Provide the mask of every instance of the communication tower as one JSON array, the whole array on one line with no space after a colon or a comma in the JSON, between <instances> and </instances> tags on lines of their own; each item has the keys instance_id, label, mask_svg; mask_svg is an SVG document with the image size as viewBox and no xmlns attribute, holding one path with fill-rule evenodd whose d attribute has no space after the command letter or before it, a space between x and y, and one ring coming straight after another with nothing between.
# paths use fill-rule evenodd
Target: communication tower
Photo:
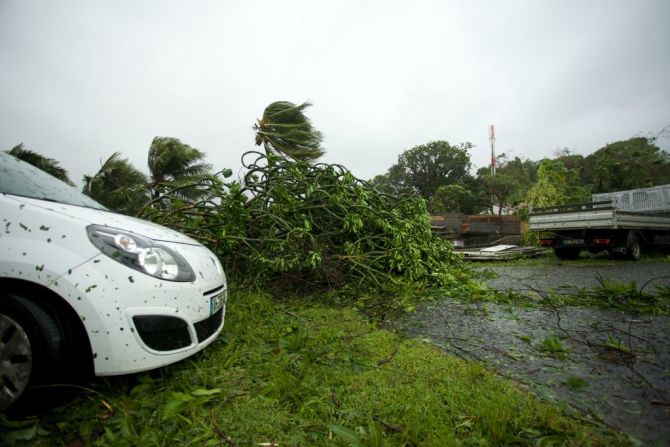
<instances>
[{"instance_id":1,"label":"communication tower","mask_svg":"<svg viewBox=\"0 0 670 447\"><path fill-rule=\"evenodd\" d=\"M491 175L494 176L496 172L496 167L495 144L495 126L496 125L492 124L489 127L489 138L491 146Z\"/></svg>"}]
</instances>

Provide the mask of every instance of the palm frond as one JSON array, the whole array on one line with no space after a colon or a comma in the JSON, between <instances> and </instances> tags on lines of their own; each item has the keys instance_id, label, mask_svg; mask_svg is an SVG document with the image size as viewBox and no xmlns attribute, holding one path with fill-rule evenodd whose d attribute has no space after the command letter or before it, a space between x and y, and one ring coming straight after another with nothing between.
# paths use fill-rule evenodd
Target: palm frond
<instances>
[{"instance_id":1,"label":"palm frond","mask_svg":"<svg viewBox=\"0 0 670 447\"><path fill-rule=\"evenodd\" d=\"M211 175L212 165L204 161L205 153L182 142L178 138L164 137L155 137L149 149L148 162L151 178L150 187L154 198L168 190L179 186L179 194L185 198L192 199L199 197L205 192L201 189L195 186L203 178ZM191 183L195 184L192 189L183 186Z\"/></svg>"},{"instance_id":2,"label":"palm frond","mask_svg":"<svg viewBox=\"0 0 670 447\"><path fill-rule=\"evenodd\" d=\"M85 184L82 192L110 209L127 214L134 215L148 200L146 187L147 179L144 174L131 165L128 159L122 159L120 152L115 152L103 163L99 171L93 176L85 175L83 179Z\"/></svg>"},{"instance_id":3,"label":"palm frond","mask_svg":"<svg viewBox=\"0 0 670 447\"><path fill-rule=\"evenodd\" d=\"M54 159L46 157L36 152L25 149L23 143L20 144L11 149L6 152L15 157L30 164L71 185L74 186L73 182L69 179L67 171L63 168L59 166L59 162Z\"/></svg>"},{"instance_id":4,"label":"palm frond","mask_svg":"<svg viewBox=\"0 0 670 447\"><path fill-rule=\"evenodd\" d=\"M279 101L271 104L264 110L263 117L257 121L254 127L256 131L255 141L258 146L262 145L268 155L272 153L286 156L300 160L316 160L326 152L321 146L323 135L313 127L308 117L304 114L304 110L312 104L308 102L297 105L287 101Z\"/></svg>"}]
</instances>

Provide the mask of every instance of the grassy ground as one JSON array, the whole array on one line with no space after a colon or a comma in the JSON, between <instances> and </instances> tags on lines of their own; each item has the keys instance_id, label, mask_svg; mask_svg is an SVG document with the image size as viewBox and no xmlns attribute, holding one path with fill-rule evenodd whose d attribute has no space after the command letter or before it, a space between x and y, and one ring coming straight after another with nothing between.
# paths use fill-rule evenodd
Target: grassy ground
<instances>
[{"instance_id":1,"label":"grassy ground","mask_svg":"<svg viewBox=\"0 0 670 447\"><path fill-rule=\"evenodd\" d=\"M512 382L499 378L481 366L452 357L416 339L407 339L377 328L353 311L295 302L277 304L258 294L234 294L223 335L213 345L196 357L156 372L97 382L60 407L36 418L12 423L0 418L0 440L10 444L22 439L33 445L198 445L284 445L436 445L621 445L626 440L592 422L538 400Z\"/></svg>"}]
</instances>

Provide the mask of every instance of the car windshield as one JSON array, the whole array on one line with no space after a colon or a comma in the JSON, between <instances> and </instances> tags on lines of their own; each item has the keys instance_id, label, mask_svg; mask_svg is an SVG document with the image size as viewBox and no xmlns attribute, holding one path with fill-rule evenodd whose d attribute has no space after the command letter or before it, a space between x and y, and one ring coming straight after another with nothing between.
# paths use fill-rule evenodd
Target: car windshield
<instances>
[{"instance_id":1,"label":"car windshield","mask_svg":"<svg viewBox=\"0 0 670 447\"><path fill-rule=\"evenodd\" d=\"M0 193L9 194L57 202L67 204L105 210L106 208L87 196L78 191L73 187L43 171L4 152L0 152Z\"/></svg>"}]
</instances>

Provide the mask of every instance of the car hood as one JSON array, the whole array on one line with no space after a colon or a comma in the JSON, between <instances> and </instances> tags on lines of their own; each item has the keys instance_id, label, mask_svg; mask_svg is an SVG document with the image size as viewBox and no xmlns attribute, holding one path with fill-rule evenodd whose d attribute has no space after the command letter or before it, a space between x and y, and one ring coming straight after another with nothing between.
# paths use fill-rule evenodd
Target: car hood
<instances>
[{"instance_id":1,"label":"car hood","mask_svg":"<svg viewBox=\"0 0 670 447\"><path fill-rule=\"evenodd\" d=\"M193 245L203 245L195 240L183 234L160 225L145 220L108 211L56 202L18 196L10 196L19 202L45 209L80 221L87 225L94 224L103 225L135 233L157 241L179 243Z\"/></svg>"}]
</instances>

